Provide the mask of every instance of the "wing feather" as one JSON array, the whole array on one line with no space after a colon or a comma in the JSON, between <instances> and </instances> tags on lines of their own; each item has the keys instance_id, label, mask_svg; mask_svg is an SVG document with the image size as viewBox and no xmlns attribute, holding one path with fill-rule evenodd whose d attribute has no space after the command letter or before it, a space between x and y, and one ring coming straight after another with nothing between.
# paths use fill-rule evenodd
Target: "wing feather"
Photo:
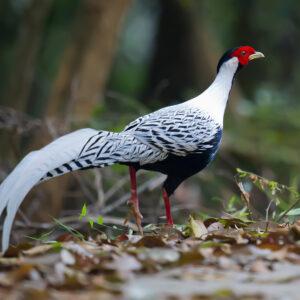
<instances>
[{"instance_id":1,"label":"wing feather","mask_svg":"<svg viewBox=\"0 0 300 300\"><path fill-rule=\"evenodd\" d=\"M210 117L208 113L204 113L199 109L187 107L179 105L169 107L166 109L162 109L138 119L129 124L124 130L131 134L141 142L161 151L181 156L185 156L192 152L199 153L214 146L209 144L220 129L220 126Z\"/></svg>"}]
</instances>

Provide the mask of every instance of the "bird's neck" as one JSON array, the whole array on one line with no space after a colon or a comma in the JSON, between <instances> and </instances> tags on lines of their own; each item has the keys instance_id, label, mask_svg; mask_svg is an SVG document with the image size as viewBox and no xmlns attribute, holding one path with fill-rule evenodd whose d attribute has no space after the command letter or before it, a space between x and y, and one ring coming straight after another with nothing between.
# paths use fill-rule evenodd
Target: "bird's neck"
<instances>
[{"instance_id":1,"label":"bird's neck","mask_svg":"<svg viewBox=\"0 0 300 300\"><path fill-rule=\"evenodd\" d=\"M214 81L203 93L187 102L188 105L195 107L207 112L222 128L223 126L223 119L225 110L229 95L232 85L234 77L238 67L238 62L234 60L224 64L220 69Z\"/></svg>"}]
</instances>

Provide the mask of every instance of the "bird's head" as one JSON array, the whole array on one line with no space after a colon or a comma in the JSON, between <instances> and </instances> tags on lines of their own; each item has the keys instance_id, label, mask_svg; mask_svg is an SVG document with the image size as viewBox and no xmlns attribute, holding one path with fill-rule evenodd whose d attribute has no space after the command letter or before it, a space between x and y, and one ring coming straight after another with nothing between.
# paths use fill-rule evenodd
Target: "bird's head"
<instances>
[{"instance_id":1,"label":"bird's head","mask_svg":"<svg viewBox=\"0 0 300 300\"><path fill-rule=\"evenodd\" d=\"M228 62L228 63L232 61L238 63L237 71L238 70L242 68L242 67L247 65L249 61L255 59L264 57L263 53L256 51L251 47L247 46L239 46L241 47L236 47L227 51L224 54L219 61L217 68L218 73L222 65Z\"/></svg>"}]
</instances>

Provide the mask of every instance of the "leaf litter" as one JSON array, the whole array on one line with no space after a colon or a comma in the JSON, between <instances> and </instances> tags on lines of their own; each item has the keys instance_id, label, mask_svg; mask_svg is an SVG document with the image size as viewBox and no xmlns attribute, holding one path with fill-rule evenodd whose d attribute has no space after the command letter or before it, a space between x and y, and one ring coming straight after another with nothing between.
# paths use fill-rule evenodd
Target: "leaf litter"
<instances>
[{"instance_id":1,"label":"leaf litter","mask_svg":"<svg viewBox=\"0 0 300 300\"><path fill-rule=\"evenodd\" d=\"M0 258L0 294L6 297L2 299L15 299L19 297L23 299L70 299L87 299L97 297L105 299L238 299L298 299L297 283L300 283L300 220L292 225L249 221L237 218L210 218L203 220L190 217L189 226L177 226L181 230L162 226L155 226L150 230L146 230L144 235L123 233L114 239L102 234L92 237L78 235L77 231L66 229L69 233L61 236L54 241L37 240L32 243L21 243L15 247L10 247Z\"/></svg>"},{"instance_id":2,"label":"leaf litter","mask_svg":"<svg viewBox=\"0 0 300 300\"><path fill-rule=\"evenodd\" d=\"M238 197L232 197L227 208L228 213L221 218L215 218L202 214L203 219L190 216L188 224L171 227L151 224L144 227L144 235L134 232L131 228L103 225L103 218L99 217L95 222L87 216L87 206L83 205L79 218L85 220L90 226L92 235L86 235L54 218L54 222L64 233L50 240L55 234L53 229L39 237L26 236L31 242L23 242L16 246L10 246L0 258L0 299L138 299L299 299L298 285L300 284L300 222L297 218L300 214L300 209L296 207L300 200L300 196L294 189L266 179L255 174L238 169L235 179L241 193L241 199L247 204L238 211L235 206ZM252 191L255 186L269 198L265 221L253 221L254 214L251 210Z\"/></svg>"}]
</instances>

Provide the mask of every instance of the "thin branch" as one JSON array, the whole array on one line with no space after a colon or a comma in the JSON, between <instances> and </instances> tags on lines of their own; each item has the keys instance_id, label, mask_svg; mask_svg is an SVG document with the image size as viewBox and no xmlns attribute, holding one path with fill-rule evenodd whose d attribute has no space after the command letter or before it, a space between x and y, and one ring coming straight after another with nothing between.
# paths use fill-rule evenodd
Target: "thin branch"
<instances>
[{"instance_id":1,"label":"thin branch","mask_svg":"<svg viewBox=\"0 0 300 300\"><path fill-rule=\"evenodd\" d=\"M14 224L14 226L19 227L17 228L36 229L40 229L47 230L51 229L57 225L54 221L48 222L31 222L27 223L22 221L16 220ZM69 216L71 217L67 217L61 218L58 220L64 224L75 222L75 224L71 226L75 228L79 228L83 224L89 222L85 219L83 219L79 220L77 216ZM122 225L130 227L135 227L135 224L131 222L127 222L127 223L128 224L124 225L124 219L122 218L108 216L104 216L103 219L103 223L110 223L118 225ZM94 222L97 222L98 218L98 216L92 215L88 215L89 218L93 219ZM0 229L2 232L3 226L1 224Z\"/></svg>"},{"instance_id":2,"label":"thin branch","mask_svg":"<svg viewBox=\"0 0 300 300\"><path fill-rule=\"evenodd\" d=\"M103 183L101 171L98 169L94 169L95 179L95 184L97 192L97 202L99 206L99 208L102 208L105 204L106 200L104 194L103 187Z\"/></svg>"},{"instance_id":3,"label":"thin branch","mask_svg":"<svg viewBox=\"0 0 300 300\"><path fill-rule=\"evenodd\" d=\"M266 222L270 221L269 220L269 211L270 207L273 202L273 200L272 198L269 202L269 203L266 209Z\"/></svg>"},{"instance_id":4,"label":"thin branch","mask_svg":"<svg viewBox=\"0 0 300 300\"><path fill-rule=\"evenodd\" d=\"M78 172L73 172L72 174L78 183L81 190L87 199L88 199L90 203L94 203L95 202L95 198L93 194L91 192L86 184Z\"/></svg>"},{"instance_id":5,"label":"thin branch","mask_svg":"<svg viewBox=\"0 0 300 300\"><path fill-rule=\"evenodd\" d=\"M17 212L18 214L23 220L25 224L29 225L30 223L30 221L26 215L27 214L23 214L25 213L20 209L19 208Z\"/></svg>"},{"instance_id":6,"label":"thin branch","mask_svg":"<svg viewBox=\"0 0 300 300\"><path fill-rule=\"evenodd\" d=\"M129 180L129 176L128 174L124 176L119 180L118 179L117 183L112 186L104 195L104 201L106 202L120 190Z\"/></svg>"},{"instance_id":7,"label":"thin branch","mask_svg":"<svg viewBox=\"0 0 300 300\"><path fill-rule=\"evenodd\" d=\"M292 209L300 202L300 198L298 198L283 214L275 221L278 223L286 216L288 212Z\"/></svg>"}]
</instances>

